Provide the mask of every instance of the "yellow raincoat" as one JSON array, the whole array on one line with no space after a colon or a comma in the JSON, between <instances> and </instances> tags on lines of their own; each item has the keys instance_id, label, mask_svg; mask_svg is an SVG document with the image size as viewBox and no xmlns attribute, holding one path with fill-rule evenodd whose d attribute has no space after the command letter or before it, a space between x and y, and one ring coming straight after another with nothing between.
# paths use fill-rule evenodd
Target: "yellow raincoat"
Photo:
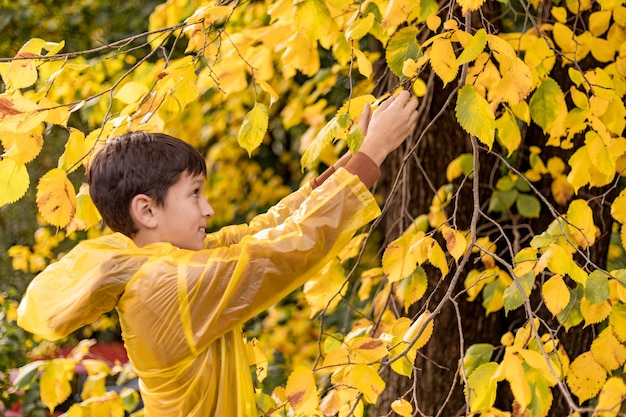
<instances>
[{"instance_id":1,"label":"yellow raincoat","mask_svg":"<svg viewBox=\"0 0 626 417\"><path fill-rule=\"evenodd\" d=\"M58 339L95 320L103 313L117 307L126 348L130 359L139 376L141 392L147 416L249 417L258 415L241 326L248 320L285 296L308 280L349 242L355 231L379 215L380 211L369 191L356 176L340 168L315 190L308 184L284 199L265 214L256 217L249 225L230 226L206 237L206 249L198 251L183 250L166 243L157 243L138 248L130 238L118 233L80 243L57 263L52 264L32 281L19 307L19 325L31 332L48 339Z\"/></svg>"}]
</instances>

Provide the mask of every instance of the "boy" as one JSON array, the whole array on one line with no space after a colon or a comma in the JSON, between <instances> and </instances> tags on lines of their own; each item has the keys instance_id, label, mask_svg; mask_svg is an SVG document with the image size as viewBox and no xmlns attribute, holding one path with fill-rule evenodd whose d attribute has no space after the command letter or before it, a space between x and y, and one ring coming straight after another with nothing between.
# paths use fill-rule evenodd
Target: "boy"
<instances>
[{"instance_id":1,"label":"boy","mask_svg":"<svg viewBox=\"0 0 626 417\"><path fill-rule=\"evenodd\" d=\"M225 416L248 417L257 415L253 389L241 325L307 281L348 243L355 231L379 215L380 211L368 189L380 175L379 167L387 155L399 146L415 127L417 102L405 91L383 102L370 119L368 106L360 122L366 134L359 153L341 159L319 177L284 199L265 214L255 217L249 225L230 226L210 235L205 234L206 219L214 213L202 194L206 169L204 158L185 142L165 135L137 132L110 139L95 156L89 169L90 193L106 224L117 233L80 243L57 263L52 264L32 281L19 307L19 325L31 332L52 340L63 337L113 308L117 308L126 349L140 380L140 389L147 416Z\"/></svg>"}]
</instances>

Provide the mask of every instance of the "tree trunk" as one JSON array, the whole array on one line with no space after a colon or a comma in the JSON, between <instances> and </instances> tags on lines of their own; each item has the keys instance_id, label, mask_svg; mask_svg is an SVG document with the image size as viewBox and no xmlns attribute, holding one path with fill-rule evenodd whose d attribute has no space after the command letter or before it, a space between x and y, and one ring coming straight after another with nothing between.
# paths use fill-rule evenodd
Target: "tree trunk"
<instances>
[{"instance_id":1,"label":"tree trunk","mask_svg":"<svg viewBox=\"0 0 626 417\"><path fill-rule=\"evenodd\" d=\"M458 363L461 353L474 343L489 343L499 347L502 335L525 324L525 312L520 308L506 316L503 310L486 315L480 297L473 302L469 302L463 292L463 282L468 269L481 267L471 261L467 269L462 273L453 294L461 294L454 298L458 311L452 302L447 302L435 320L435 330L430 342L418 352L413 380L400 375L389 369L383 377L388 384L374 409L374 415L383 415L389 411L391 402L409 393L418 407L417 415L464 416L468 411L458 370ZM384 230L386 244L398 237L417 215L428 213L434 193L446 182L446 167L458 154L471 152L471 145L467 134L457 125L453 103L445 103L452 90L451 86L442 91L441 86L431 90L439 92L430 97L422 113L427 121L432 121L443 108L442 114L416 146L417 137L425 128L424 124L419 126L413 138L408 141L404 149L390 156L383 167L382 190L386 197L386 213L381 226ZM480 152L480 199L483 212L487 211L488 198L495 186L498 162L492 153ZM439 302L450 286L450 276L441 282L439 272L425 267L429 277L429 289L424 299L408 313L410 318L426 304L431 311ZM456 207L448 209L447 216L453 215L458 229L467 229L474 209L470 180L463 185ZM589 348L592 330L590 325L586 331L577 328L575 332L558 334L571 359ZM528 244L533 235L543 232L553 219L549 211L543 207L539 218L527 223L530 228L522 229L524 246ZM605 266L610 235L604 234L591 250L592 261L600 266ZM531 128L524 134L524 150L535 144L544 148L546 139L540 129ZM594 210L596 223L609 232L611 219L609 207L598 205ZM500 384L497 407L511 411L512 397L505 382ZM569 409L556 388L552 391L555 397L550 415L569 415ZM551 196L548 181L538 183L542 195ZM409 149L411 154L403 168L403 157ZM564 150L552 148L555 155ZM396 178L400 178L394 190L392 190ZM523 154L521 161L526 164ZM483 218L481 225L486 226Z\"/></svg>"}]
</instances>

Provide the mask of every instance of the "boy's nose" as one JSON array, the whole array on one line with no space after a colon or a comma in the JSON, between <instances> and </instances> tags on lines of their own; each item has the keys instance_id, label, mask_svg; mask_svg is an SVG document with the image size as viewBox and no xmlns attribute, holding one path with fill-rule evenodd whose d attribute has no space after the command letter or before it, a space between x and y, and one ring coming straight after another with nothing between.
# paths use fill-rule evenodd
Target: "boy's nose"
<instances>
[{"instance_id":1,"label":"boy's nose","mask_svg":"<svg viewBox=\"0 0 626 417\"><path fill-rule=\"evenodd\" d=\"M215 214L214 210L211 205L207 201L203 199L204 203L203 211L203 215L207 217L211 217Z\"/></svg>"}]
</instances>

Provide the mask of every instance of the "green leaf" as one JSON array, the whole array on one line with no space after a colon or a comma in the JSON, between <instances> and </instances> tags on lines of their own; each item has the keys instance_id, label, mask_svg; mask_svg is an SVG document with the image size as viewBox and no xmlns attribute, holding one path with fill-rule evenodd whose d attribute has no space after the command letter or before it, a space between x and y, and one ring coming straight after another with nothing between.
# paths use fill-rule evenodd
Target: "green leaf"
<instances>
[{"instance_id":1,"label":"green leaf","mask_svg":"<svg viewBox=\"0 0 626 417\"><path fill-rule=\"evenodd\" d=\"M569 289L570 293L570 300L568 304L561 313L556 316L557 320L564 326L566 331L573 327L577 326L579 324L583 321L583 317L580 308L580 301L583 295L583 288L579 285L574 289Z\"/></svg>"},{"instance_id":2,"label":"green leaf","mask_svg":"<svg viewBox=\"0 0 626 417\"><path fill-rule=\"evenodd\" d=\"M466 85L461 88L458 95L456 109L456 116L459 123L463 129L472 135L476 136L481 142L491 148L494 140L496 125L494 114L488 102L483 97L479 95L474 86L470 85Z\"/></svg>"},{"instance_id":3,"label":"green leaf","mask_svg":"<svg viewBox=\"0 0 626 417\"><path fill-rule=\"evenodd\" d=\"M124 409L129 413L135 410L139 402L139 394L135 390L126 387L121 391L120 396Z\"/></svg>"},{"instance_id":4,"label":"green leaf","mask_svg":"<svg viewBox=\"0 0 626 417\"><path fill-rule=\"evenodd\" d=\"M340 130L337 117L335 116L324 126L309 145L303 154L301 161L303 168L311 169L318 161L321 153L325 146L331 143L336 138L338 133Z\"/></svg>"},{"instance_id":5,"label":"green leaf","mask_svg":"<svg viewBox=\"0 0 626 417\"><path fill-rule=\"evenodd\" d=\"M475 60L484 50L487 43L487 35L485 29L481 28L474 35L470 41L465 47L462 52L457 59L457 64L460 66L464 64Z\"/></svg>"},{"instance_id":6,"label":"green leaf","mask_svg":"<svg viewBox=\"0 0 626 417\"><path fill-rule=\"evenodd\" d=\"M532 120L543 129L544 133L550 125L557 120L560 111L564 102L564 96L558 84L553 79L548 77L542 80L542 81L530 99L530 111Z\"/></svg>"},{"instance_id":7,"label":"green leaf","mask_svg":"<svg viewBox=\"0 0 626 417\"><path fill-rule=\"evenodd\" d=\"M514 151L517 150L521 142L521 134L519 126L515 117L507 107L501 117L496 120L497 136L499 142L507 151L507 156L511 156Z\"/></svg>"},{"instance_id":8,"label":"green leaf","mask_svg":"<svg viewBox=\"0 0 626 417\"><path fill-rule=\"evenodd\" d=\"M465 394L469 401L470 409L472 412L487 411L493 406L496 397L497 381L495 376L499 366L494 362L490 362L481 365L472 373L468 379L465 389Z\"/></svg>"},{"instance_id":9,"label":"green leaf","mask_svg":"<svg viewBox=\"0 0 626 417\"><path fill-rule=\"evenodd\" d=\"M530 404L526 407L531 411L531 415L536 416L546 416L552 404L553 397L551 392L551 388L546 380L538 370L525 368L525 373L527 376L532 394Z\"/></svg>"},{"instance_id":10,"label":"green leaf","mask_svg":"<svg viewBox=\"0 0 626 417\"><path fill-rule=\"evenodd\" d=\"M500 191L496 190L491 194L488 210L490 212L505 212L512 207L516 200L519 194L517 190L504 191Z\"/></svg>"},{"instance_id":11,"label":"green leaf","mask_svg":"<svg viewBox=\"0 0 626 417\"><path fill-rule=\"evenodd\" d=\"M240 146L247 150L248 154L250 155L252 151L258 147L262 142L268 127L268 112L265 105L257 102L251 111L248 112L244 118L239 133L238 142Z\"/></svg>"},{"instance_id":12,"label":"green leaf","mask_svg":"<svg viewBox=\"0 0 626 417\"><path fill-rule=\"evenodd\" d=\"M585 297L589 302L591 304L597 304L605 302L609 297L609 276L601 270L595 270L589 274L585 284Z\"/></svg>"},{"instance_id":13,"label":"green leaf","mask_svg":"<svg viewBox=\"0 0 626 417\"><path fill-rule=\"evenodd\" d=\"M541 211L541 205L538 199L534 196L520 193L516 200L516 207L519 214L527 218L539 218Z\"/></svg>"},{"instance_id":14,"label":"green leaf","mask_svg":"<svg viewBox=\"0 0 626 417\"><path fill-rule=\"evenodd\" d=\"M487 284L486 284L482 292L482 299L483 297L482 305L485 309L487 315L493 312L499 311L503 306L503 293L506 288L506 284L500 279L497 279Z\"/></svg>"},{"instance_id":15,"label":"green leaf","mask_svg":"<svg viewBox=\"0 0 626 417\"><path fill-rule=\"evenodd\" d=\"M466 376L469 377L473 372L476 369L480 366L490 361L492 356L495 349L493 345L485 343L479 343L470 346L465 353L463 360L463 366L465 370Z\"/></svg>"},{"instance_id":16,"label":"green leaf","mask_svg":"<svg viewBox=\"0 0 626 417\"><path fill-rule=\"evenodd\" d=\"M626 342L626 304L621 303L617 303L612 306L609 318L609 322L615 335L622 343Z\"/></svg>"},{"instance_id":17,"label":"green leaf","mask_svg":"<svg viewBox=\"0 0 626 417\"><path fill-rule=\"evenodd\" d=\"M412 26L408 26L397 31L390 40L386 48L386 60L389 67L396 76L403 78L402 71L404 62L409 59L417 60L421 55L418 42L417 41L418 29Z\"/></svg>"},{"instance_id":18,"label":"green leaf","mask_svg":"<svg viewBox=\"0 0 626 417\"><path fill-rule=\"evenodd\" d=\"M398 282L395 290L398 300L402 302L406 313L408 311L410 306L414 304L422 298L426 291L428 284L426 272L419 264L411 274Z\"/></svg>"},{"instance_id":19,"label":"green leaf","mask_svg":"<svg viewBox=\"0 0 626 417\"><path fill-rule=\"evenodd\" d=\"M374 13L368 13L365 17L358 19L352 23L345 33L345 39L351 39L358 40L365 36L369 32L373 25L375 17Z\"/></svg>"},{"instance_id":20,"label":"green leaf","mask_svg":"<svg viewBox=\"0 0 626 417\"><path fill-rule=\"evenodd\" d=\"M522 288L525 293L521 293L515 281L504 291L504 305L506 314L522 306L526 298L529 296L533 286L535 277L532 270L517 279Z\"/></svg>"},{"instance_id":21,"label":"green leaf","mask_svg":"<svg viewBox=\"0 0 626 417\"><path fill-rule=\"evenodd\" d=\"M36 380L39 370L39 368L43 361L39 360L27 364L19 369L18 374L14 380L13 385L17 388L25 391L29 389Z\"/></svg>"}]
</instances>

